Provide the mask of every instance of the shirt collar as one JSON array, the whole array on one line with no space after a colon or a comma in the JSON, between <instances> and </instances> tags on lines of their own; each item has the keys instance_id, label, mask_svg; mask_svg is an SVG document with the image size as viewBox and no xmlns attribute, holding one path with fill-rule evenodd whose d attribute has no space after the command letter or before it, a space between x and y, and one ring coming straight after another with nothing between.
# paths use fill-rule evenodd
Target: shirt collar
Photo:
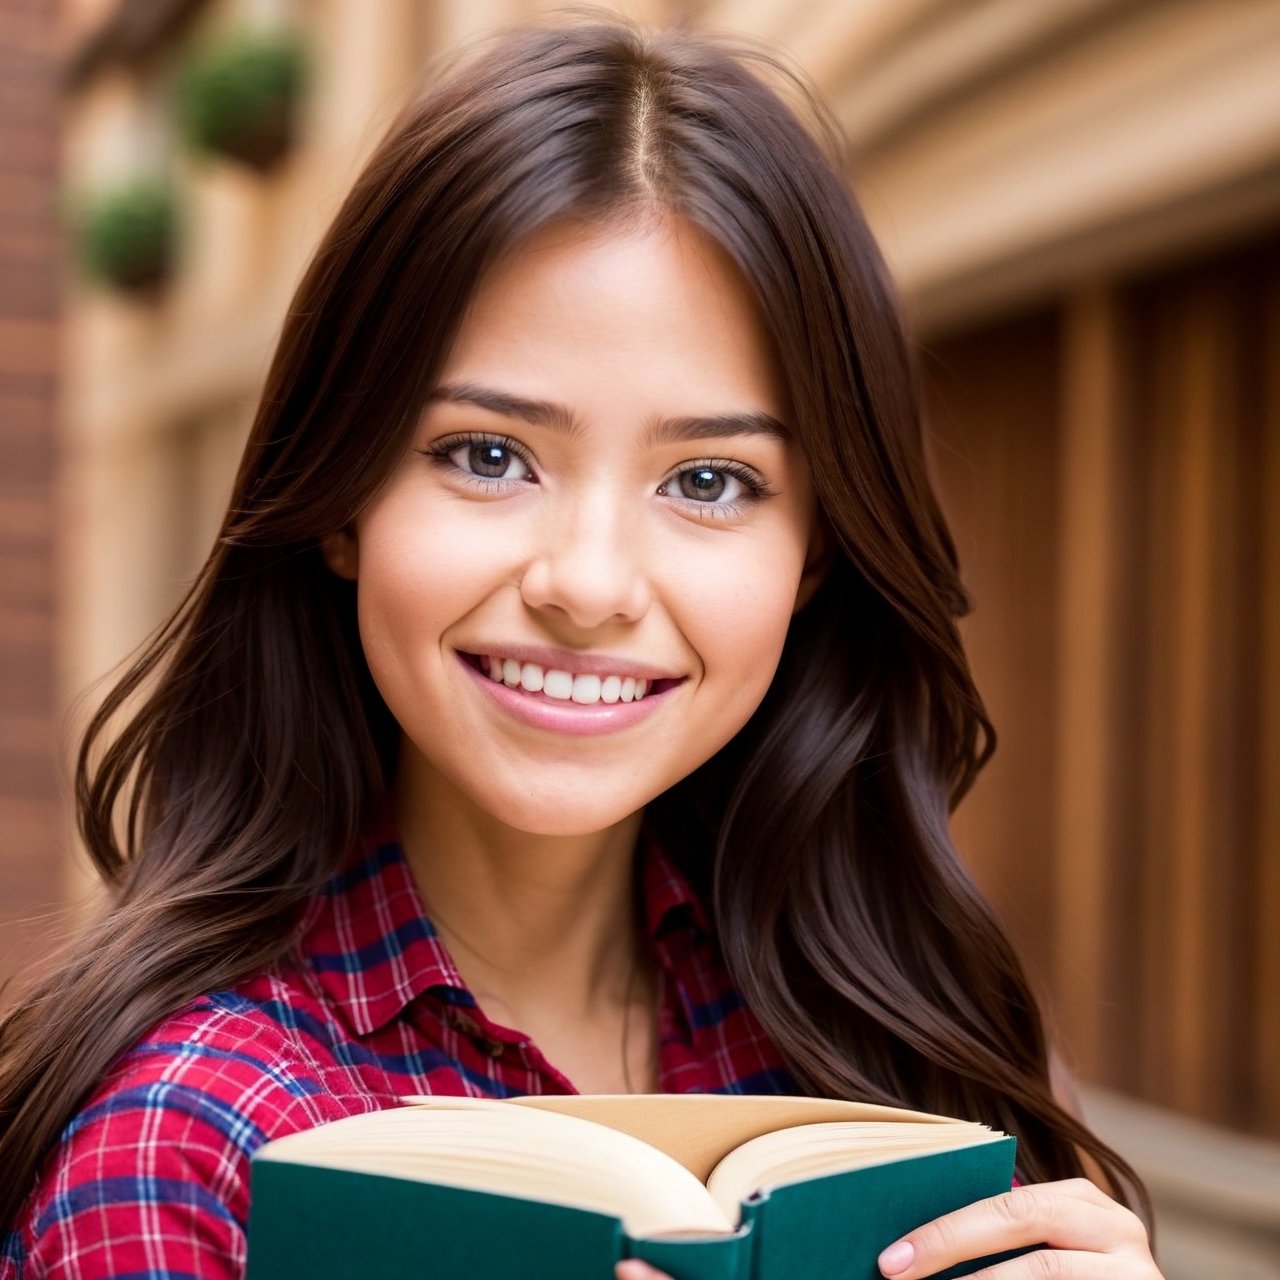
<instances>
[{"instance_id":1,"label":"shirt collar","mask_svg":"<svg viewBox=\"0 0 1280 1280\"><path fill-rule=\"evenodd\" d=\"M428 917L405 858L393 820L382 816L360 840L345 864L314 899L302 927L301 957L354 1032L367 1036L392 1022L421 994L435 987L446 1003L470 1004L475 1002ZM699 940L712 936L707 915L692 887L646 822L642 824L637 844L646 930L652 944L683 926Z\"/></svg>"},{"instance_id":2,"label":"shirt collar","mask_svg":"<svg viewBox=\"0 0 1280 1280\"><path fill-rule=\"evenodd\" d=\"M637 846L637 855L642 861L641 873L644 911L648 935L652 941L682 924L688 924L701 939L711 938L713 932L705 907L684 874L664 847L648 820L642 823Z\"/></svg>"}]
</instances>

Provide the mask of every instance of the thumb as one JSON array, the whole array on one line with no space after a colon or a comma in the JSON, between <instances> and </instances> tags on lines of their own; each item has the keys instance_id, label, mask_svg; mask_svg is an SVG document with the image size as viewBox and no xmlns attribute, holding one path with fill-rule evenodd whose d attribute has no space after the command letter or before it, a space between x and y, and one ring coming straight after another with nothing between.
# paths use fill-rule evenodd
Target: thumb
<instances>
[{"instance_id":1,"label":"thumb","mask_svg":"<svg viewBox=\"0 0 1280 1280\"><path fill-rule=\"evenodd\" d=\"M615 1274L616 1280L673 1280L667 1274L638 1259L626 1259L615 1264Z\"/></svg>"}]
</instances>

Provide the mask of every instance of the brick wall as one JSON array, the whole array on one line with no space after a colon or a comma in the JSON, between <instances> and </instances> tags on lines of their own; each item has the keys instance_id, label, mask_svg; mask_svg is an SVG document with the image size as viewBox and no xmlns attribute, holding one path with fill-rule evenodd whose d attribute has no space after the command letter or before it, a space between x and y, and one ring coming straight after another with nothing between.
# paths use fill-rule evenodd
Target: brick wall
<instances>
[{"instance_id":1,"label":"brick wall","mask_svg":"<svg viewBox=\"0 0 1280 1280\"><path fill-rule=\"evenodd\" d=\"M60 261L55 222L58 114L55 38L56 5L50 0L0 0L0 983L40 956L49 936L48 910L61 898L63 843L57 762L54 658L55 552L54 506L56 337ZM0 994L0 1008L12 998L12 988Z\"/></svg>"}]
</instances>

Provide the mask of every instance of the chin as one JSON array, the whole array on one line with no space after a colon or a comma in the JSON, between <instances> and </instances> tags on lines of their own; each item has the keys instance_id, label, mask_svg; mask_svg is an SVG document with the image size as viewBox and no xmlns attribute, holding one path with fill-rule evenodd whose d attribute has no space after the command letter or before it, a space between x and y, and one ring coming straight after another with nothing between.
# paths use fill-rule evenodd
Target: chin
<instances>
[{"instance_id":1,"label":"chin","mask_svg":"<svg viewBox=\"0 0 1280 1280\"><path fill-rule=\"evenodd\" d=\"M507 828L533 836L554 837L586 836L611 829L638 812L659 792L632 784L607 788L608 772L598 770L584 778L555 780L539 770L530 776L523 790L486 788L469 779L465 789L471 803Z\"/></svg>"},{"instance_id":2,"label":"chin","mask_svg":"<svg viewBox=\"0 0 1280 1280\"><path fill-rule=\"evenodd\" d=\"M531 836L562 837L586 836L612 828L643 806L643 802L633 805L602 806L596 801L588 805L579 804L574 798L545 797L534 803L505 806L500 810L490 809L494 816L506 826Z\"/></svg>"}]
</instances>

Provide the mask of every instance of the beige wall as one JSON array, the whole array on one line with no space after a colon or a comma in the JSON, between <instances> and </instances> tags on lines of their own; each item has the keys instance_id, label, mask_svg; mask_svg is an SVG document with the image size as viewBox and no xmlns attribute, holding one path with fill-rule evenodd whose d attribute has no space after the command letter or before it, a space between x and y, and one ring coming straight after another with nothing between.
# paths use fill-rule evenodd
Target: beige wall
<instances>
[{"instance_id":1,"label":"beige wall","mask_svg":"<svg viewBox=\"0 0 1280 1280\"><path fill-rule=\"evenodd\" d=\"M56 479L55 434L60 247L51 215L56 184L58 78L53 23L39 6L0 7L0 834L0 894L4 927L0 931L0 977L37 953L46 930L47 905L58 893L63 847L59 819L56 673L53 660L58 604L53 584L58 532L50 504Z\"/></svg>"}]
</instances>

